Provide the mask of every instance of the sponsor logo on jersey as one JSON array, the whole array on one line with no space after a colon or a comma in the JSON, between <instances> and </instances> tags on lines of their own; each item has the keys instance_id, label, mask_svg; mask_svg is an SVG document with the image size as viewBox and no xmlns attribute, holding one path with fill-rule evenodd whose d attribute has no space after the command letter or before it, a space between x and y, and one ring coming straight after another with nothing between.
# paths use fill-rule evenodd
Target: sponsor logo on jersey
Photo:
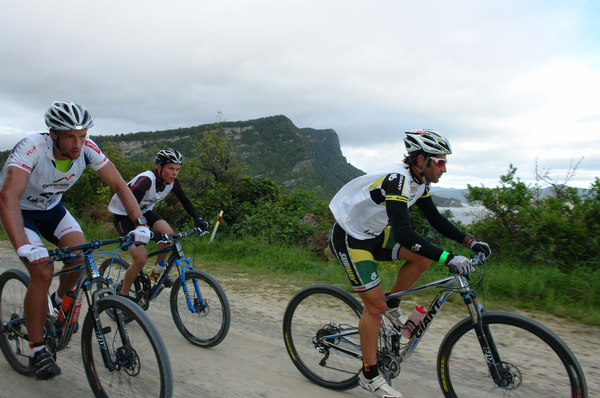
<instances>
[{"instance_id":1,"label":"sponsor logo on jersey","mask_svg":"<svg viewBox=\"0 0 600 398\"><path fill-rule=\"evenodd\" d=\"M104 156L103 160L99 162L95 163L95 166L97 166L104 163L108 160L106 156Z\"/></svg>"},{"instance_id":2,"label":"sponsor logo on jersey","mask_svg":"<svg viewBox=\"0 0 600 398\"><path fill-rule=\"evenodd\" d=\"M85 141L85 146L86 146L93 150L97 153L100 154L101 152L99 148L92 142L88 140Z\"/></svg>"},{"instance_id":3,"label":"sponsor logo on jersey","mask_svg":"<svg viewBox=\"0 0 600 398\"><path fill-rule=\"evenodd\" d=\"M69 187L71 183L65 182L60 182L64 180L68 181L72 178L76 176L75 174L71 174L70 176L64 177L57 180L49 184L46 184L42 185L43 190L44 189L50 188L57 189L64 189Z\"/></svg>"},{"instance_id":4,"label":"sponsor logo on jersey","mask_svg":"<svg viewBox=\"0 0 600 398\"><path fill-rule=\"evenodd\" d=\"M26 151L25 155L28 157L31 157L32 154L36 152L37 149L35 145L33 145L33 147Z\"/></svg>"}]
</instances>

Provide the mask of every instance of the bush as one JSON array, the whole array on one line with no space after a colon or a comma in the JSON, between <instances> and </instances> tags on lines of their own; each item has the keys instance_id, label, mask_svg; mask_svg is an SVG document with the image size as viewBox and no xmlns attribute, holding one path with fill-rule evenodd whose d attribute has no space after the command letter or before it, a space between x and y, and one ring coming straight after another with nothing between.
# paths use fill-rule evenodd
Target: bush
<instances>
[{"instance_id":1,"label":"bush","mask_svg":"<svg viewBox=\"0 0 600 398\"><path fill-rule=\"evenodd\" d=\"M527 185L516 177L516 169L511 164L508 174L500 178L501 185L495 188L476 187L468 186L470 192L466 195L469 202L484 205L489 212L485 218L472 224L471 227L477 237L490 243L495 254L507 258L513 258L522 263L533 265L551 264L564 272L572 272L582 266L594 270L600 269L597 254L600 247L600 241L598 237L600 216L600 184L597 179L584 199L579 196L576 189L564 187L558 195L541 198L536 197L539 187Z\"/></svg>"}]
</instances>

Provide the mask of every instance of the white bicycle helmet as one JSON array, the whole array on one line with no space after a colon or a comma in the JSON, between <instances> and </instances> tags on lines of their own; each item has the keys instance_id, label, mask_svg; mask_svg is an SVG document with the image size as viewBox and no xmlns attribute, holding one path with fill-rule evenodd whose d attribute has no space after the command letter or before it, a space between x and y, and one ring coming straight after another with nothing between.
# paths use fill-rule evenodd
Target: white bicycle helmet
<instances>
[{"instance_id":1,"label":"white bicycle helmet","mask_svg":"<svg viewBox=\"0 0 600 398\"><path fill-rule=\"evenodd\" d=\"M94 124L91 115L84 106L67 101L54 101L51 106L47 111L45 115L45 122L49 129L57 131L66 130L82 130L91 128Z\"/></svg>"},{"instance_id":2,"label":"white bicycle helmet","mask_svg":"<svg viewBox=\"0 0 600 398\"><path fill-rule=\"evenodd\" d=\"M451 154L452 152L451 146L448 140L444 137L432 130L422 129L417 130L413 130L405 132L407 136L404 140L406 148L409 153L416 151L422 151L429 154Z\"/></svg>"},{"instance_id":3,"label":"white bicycle helmet","mask_svg":"<svg viewBox=\"0 0 600 398\"><path fill-rule=\"evenodd\" d=\"M157 164L163 165L167 163L171 163L182 164L183 162L183 156L177 151L173 149L169 148L170 149L164 149L159 151L156 156L155 161L156 165Z\"/></svg>"}]
</instances>

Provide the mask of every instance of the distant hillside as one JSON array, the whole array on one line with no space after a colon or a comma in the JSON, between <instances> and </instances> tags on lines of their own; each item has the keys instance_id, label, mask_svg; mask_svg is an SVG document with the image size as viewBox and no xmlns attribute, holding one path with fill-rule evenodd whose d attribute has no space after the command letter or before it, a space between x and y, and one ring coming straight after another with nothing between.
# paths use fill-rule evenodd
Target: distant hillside
<instances>
[{"instance_id":1,"label":"distant hillside","mask_svg":"<svg viewBox=\"0 0 600 398\"><path fill-rule=\"evenodd\" d=\"M312 188L321 187L325 195L332 195L347 182L365 173L350 164L342 154L337 134L333 129L319 130L308 128L298 128L286 116L274 116L254 120L233 122L222 122L223 131L233 142L238 160L246 167L248 176L269 178L280 186ZM114 142L127 158L134 160L148 160L146 149L153 146L164 147L171 147L179 151L185 156L191 156L190 141L199 139L204 131L214 128L213 124L208 124L194 127L152 132L144 132L107 136L92 136L100 146L107 142Z\"/></svg>"}]
</instances>

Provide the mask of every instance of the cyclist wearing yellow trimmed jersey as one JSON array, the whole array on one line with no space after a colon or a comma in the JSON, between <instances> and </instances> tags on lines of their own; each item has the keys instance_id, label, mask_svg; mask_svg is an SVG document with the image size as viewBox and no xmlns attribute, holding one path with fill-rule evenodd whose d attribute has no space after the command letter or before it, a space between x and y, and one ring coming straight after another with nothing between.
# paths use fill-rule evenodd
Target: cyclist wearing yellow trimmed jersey
<instances>
[{"instance_id":1,"label":"cyclist wearing yellow trimmed jersey","mask_svg":"<svg viewBox=\"0 0 600 398\"><path fill-rule=\"evenodd\" d=\"M431 130L415 130L406 132L405 145L408 152L404 162L354 179L341 188L331 201L330 208L336 220L330 234L329 244L331 250L342 265L348 280L365 305L359 324L359 330L364 367L359 374L359 384L379 398L395 398L402 397L401 393L392 388L379 373L376 358L378 335L382 315L386 315L399 331L404 323L399 299L387 300L380 282L375 261L393 261L404 260L391 291L396 292L410 288L428 268L432 261L438 261L449 267L452 272L467 276L471 270L470 261L463 256L454 255L432 244L411 229L409 207L415 203L433 228L443 235L476 251L491 252L488 244L474 239L472 235L465 234L439 213L431 197L430 184L437 183L446 170L447 156L453 152L447 139Z\"/></svg>"}]
</instances>

